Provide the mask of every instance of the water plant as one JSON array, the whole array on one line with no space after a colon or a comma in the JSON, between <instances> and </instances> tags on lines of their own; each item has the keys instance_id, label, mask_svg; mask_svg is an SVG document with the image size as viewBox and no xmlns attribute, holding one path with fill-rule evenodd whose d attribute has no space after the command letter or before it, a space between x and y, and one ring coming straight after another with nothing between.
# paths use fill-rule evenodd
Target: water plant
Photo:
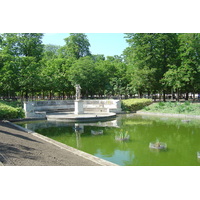
<instances>
[{"instance_id":1,"label":"water plant","mask_svg":"<svg viewBox=\"0 0 200 200\"><path fill-rule=\"evenodd\" d=\"M156 139L156 142L150 142L149 144L149 148L154 149L159 149L157 150L166 149L167 148L167 144L159 141L160 140Z\"/></svg>"},{"instance_id":2,"label":"water plant","mask_svg":"<svg viewBox=\"0 0 200 200\"><path fill-rule=\"evenodd\" d=\"M99 131L91 130L91 134L94 135L102 135L103 134L103 130L97 130Z\"/></svg>"},{"instance_id":3,"label":"water plant","mask_svg":"<svg viewBox=\"0 0 200 200\"><path fill-rule=\"evenodd\" d=\"M124 141L131 139L130 138L130 134L129 136L128 131L125 131L121 130L115 134L115 140Z\"/></svg>"}]
</instances>

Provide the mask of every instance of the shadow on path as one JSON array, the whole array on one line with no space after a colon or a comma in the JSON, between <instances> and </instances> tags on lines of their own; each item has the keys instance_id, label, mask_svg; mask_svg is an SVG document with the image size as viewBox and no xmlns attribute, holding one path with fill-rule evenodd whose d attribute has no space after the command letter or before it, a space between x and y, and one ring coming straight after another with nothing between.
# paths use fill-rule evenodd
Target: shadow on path
<instances>
[{"instance_id":1,"label":"shadow on path","mask_svg":"<svg viewBox=\"0 0 200 200\"><path fill-rule=\"evenodd\" d=\"M2 162L4 164L14 165L14 163L12 161L13 157L15 159L26 159L37 160L38 158L38 156L33 156L34 154L30 151L34 151L36 149L28 147L27 146L19 145L8 144L0 142L0 162Z\"/></svg>"},{"instance_id":2,"label":"shadow on path","mask_svg":"<svg viewBox=\"0 0 200 200\"><path fill-rule=\"evenodd\" d=\"M9 133L10 132L0 130L0 134L1 133L13 136L23 139L35 142L40 143L42 143L38 141L30 138L22 135Z\"/></svg>"}]
</instances>

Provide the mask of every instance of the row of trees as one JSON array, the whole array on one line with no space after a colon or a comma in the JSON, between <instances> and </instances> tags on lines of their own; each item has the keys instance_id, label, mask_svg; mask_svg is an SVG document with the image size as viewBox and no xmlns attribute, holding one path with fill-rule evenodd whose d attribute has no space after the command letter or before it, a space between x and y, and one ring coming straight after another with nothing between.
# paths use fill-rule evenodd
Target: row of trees
<instances>
[{"instance_id":1,"label":"row of trees","mask_svg":"<svg viewBox=\"0 0 200 200\"><path fill-rule=\"evenodd\" d=\"M136 92L142 93L146 92L150 94L151 93L163 93L163 98L165 101L165 94L168 93L169 94L175 92L177 93L177 98L179 98L181 92L186 94L185 98L188 99L188 95L190 92L194 94L199 92L200 88L200 84L199 80L200 74L200 34L196 33L179 34L173 33L147 33L145 34L126 34L127 42L131 45L123 52L126 57L127 63L129 67L129 71L131 87Z\"/></svg>"},{"instance_id":2,"label":"row of trees","mask_svg":"<svg viewBox=\"0 0 200 200\"><path fill-rule=\"evenodd\" d=\"M165 93L177 92L178 96L182 92L186 93L186 98L188 98L188 93L191 92L195 93L199 91L200 87L199 79L200 67L199 52L200 54L200 34L152 33L133 33L125 34L125 38L129 45L120 56L108 56L106 59L104 55L92 55L89 49L90 44L85 34L81 33L72 33L69 37L65 39L65 46L47 45L43 45L42 40L43 34L37 33L8 33L6 34L0 34L0 96L5 97L16 97L27 98L39 96L43 98L46 96L51 99L56 96L60 98L69 98L73 97L75 92L74 85L80 83L82 90L82 95L87 98L95 95L102 98L104 96L108 97L113 96L121 97L122 95L126 97L136 94L143 97L143 94L151 94L162 93L165 100Z\"/></svg>"}]
</instances>

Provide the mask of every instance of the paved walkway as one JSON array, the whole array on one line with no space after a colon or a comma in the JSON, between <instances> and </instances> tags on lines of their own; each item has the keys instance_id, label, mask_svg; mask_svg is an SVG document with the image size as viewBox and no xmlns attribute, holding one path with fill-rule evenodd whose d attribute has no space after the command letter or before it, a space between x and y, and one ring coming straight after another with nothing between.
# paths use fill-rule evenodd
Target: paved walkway
<instances>
[{"instance_id":1,"label":"paved walkway","mask_svg":"<svg viewBox=\"0 0 200 200\"><path fill-rule=\"evenodd\" d=\"M0 121L0 165L9 166L114 166L116 165L96 157L73 148L63 144L41 135L37 133L28 131L24 129L24 130L16 126L9 122L4 122Z\"/></svg>"}]
</instances>

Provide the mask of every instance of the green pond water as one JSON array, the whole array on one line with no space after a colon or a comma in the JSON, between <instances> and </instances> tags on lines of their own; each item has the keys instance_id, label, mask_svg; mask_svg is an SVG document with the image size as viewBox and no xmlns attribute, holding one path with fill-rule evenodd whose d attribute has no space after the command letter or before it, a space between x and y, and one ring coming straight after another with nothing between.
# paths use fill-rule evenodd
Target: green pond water
<instances>
[{"instance_id":1,"label":"green pond water","mask_svg":"<svg viewBox=\"0 0 200 200\"><path fill-rule=\"evenodd\" d=\"M184 119L161 117L153 117L130 114L128 115L120 115L114 120L105 122L91 123L72 123L62 122L40 121L21 123L18 124L46 136L80 150L122 166L200 166L200 159L197 158L197 154L200 150L200 120L196 120L192 119L188 122L183 121ZM149 149L149 143L157 141L158 140L167 144L167 149L165 150ZM131 137L126 141L118 141L115 137L121 132L126 133ZM91 134L91 131L103 131L103 134L99 135L95 135Z\"/></svg>"}]
</instances>

